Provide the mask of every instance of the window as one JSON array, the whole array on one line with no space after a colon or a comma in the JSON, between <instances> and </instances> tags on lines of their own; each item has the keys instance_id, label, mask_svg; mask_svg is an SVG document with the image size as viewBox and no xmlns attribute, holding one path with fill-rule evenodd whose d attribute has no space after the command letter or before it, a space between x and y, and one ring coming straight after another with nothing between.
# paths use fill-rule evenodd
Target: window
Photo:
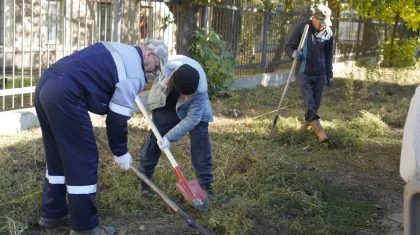
<instances>
[{"instance_id":1,"label":"window","mask_svg":"<svg viewBox=\"0 0 420 235\"><path fill-rule=\"evenodd\" d=\"M97 19L99 30L99 41L108 41L112 40L111 36L112 22L112 12L113 8L112 3L98 2L98 8Z\"/></svg>"},{"instance_id":2,"label":"window","mask_svg":"<svg viewBox=\"0 0 420 235\"><path fill-rule=\"evenodd\" d=\"M0 45L4 45L4 27L5 29L4 24L4 2L5 4L4 0L0 0Z\"/></svg>"},{"instance_id":3,"label":"window","mask_svg":"<svg viewBox=\"0 0 420 235\"><path fill-rule=\"evenodd\" d=\"M46 38L46 43L53 44L58 43L56 44L61 44L63 40L63 17L64 13L63 0L43 0L42 7L42 21Z\"/></svg>"}]
</instances>

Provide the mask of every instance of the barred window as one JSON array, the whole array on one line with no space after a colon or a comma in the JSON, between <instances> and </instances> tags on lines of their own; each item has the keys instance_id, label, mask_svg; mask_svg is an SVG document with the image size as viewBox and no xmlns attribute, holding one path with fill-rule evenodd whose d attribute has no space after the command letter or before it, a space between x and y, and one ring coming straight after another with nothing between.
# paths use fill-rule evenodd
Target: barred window
<instances>
[{"instance_id":1,"label":"barred window","mask_svg":"<svg viewBox=\"0 0 420 235\"><path fill-rule=\"evenodd\" d=\"M64 13L64 7L63 0L43 0L42 7L42 19L45 36L45 42L51 44L56 44L54 43L61 44L63 41L63 29L64 19L63 21Z\"/></svg>"}]
</instances>

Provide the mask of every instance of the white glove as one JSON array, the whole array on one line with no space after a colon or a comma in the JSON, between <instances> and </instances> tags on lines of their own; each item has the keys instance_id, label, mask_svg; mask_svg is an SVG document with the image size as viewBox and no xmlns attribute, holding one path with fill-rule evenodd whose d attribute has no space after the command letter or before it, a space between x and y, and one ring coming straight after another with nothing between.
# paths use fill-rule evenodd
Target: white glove
<instances>
[{"instance_id":1,"label":"white glove","mask_svg":"<svg viewBox=\"0 0 420 235\"><path fill-rule=\"evenodd\" d=\"M130 153L127 152L127 153L119 157L115 156L114 155L114 160L121 168L125 170L129 170L132 162L132 158L130 154Z\"/></svg>"},{"instance_id":2,"label":"white glove","mask_svg":"<svg viewBox=\"0 0 420 235\"><path fill-rule=\"evenodd\" d=\"M157 140L158 147L159 145L160 150L162 150L166 148L170 149L168 148L170 148L170 143L166 137L163 137L162 140L158 141Z\"/></svg>"}]
</instances>

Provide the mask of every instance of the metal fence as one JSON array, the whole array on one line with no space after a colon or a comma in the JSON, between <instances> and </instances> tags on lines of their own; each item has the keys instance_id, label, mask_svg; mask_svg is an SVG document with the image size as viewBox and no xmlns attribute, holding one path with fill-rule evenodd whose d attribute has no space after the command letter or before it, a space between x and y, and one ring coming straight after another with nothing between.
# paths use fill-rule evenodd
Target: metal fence
<instances>
[{"instance_id":1,"label":"metal fence","mask_svg":"<svg viewBox=\"0 0 420 235\"><path fill-rule=\"evenodd\" d=\"M177 11L170 1L162 0L31 0L0 0L0 74L0 111L32 106L34 88L42 72L57 60L98 41L118 41L129 44L138 44L149 38L157 38L166 42L171 54L176 54L176 26L173 21L174 14L182 14L182 9ZM227 48L237 59L235 76L251 75L291 68L291 60L284 54L284 48L291 33L299 23L309 19L310 14L307 8L299 9L292 13L282 11L282 5L278 6L277 11L268 11L250 1L227 1L228 5L218 4L204 7L199 12L201 21L197 22L198 27L212 27L226 42ZM369 52L373 45L378 45L383 40L386 29L383 24L355 19L354 12L341 13L343 20L335 19L333 29L335 33L335 59L340 60L361 56Z\"/></svg>"}]
</instances>

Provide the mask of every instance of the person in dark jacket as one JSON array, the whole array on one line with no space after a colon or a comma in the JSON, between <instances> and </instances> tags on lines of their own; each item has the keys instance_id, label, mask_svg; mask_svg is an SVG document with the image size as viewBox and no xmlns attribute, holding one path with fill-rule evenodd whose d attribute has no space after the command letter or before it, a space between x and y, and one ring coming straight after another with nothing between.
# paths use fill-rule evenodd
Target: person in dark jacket
<instances>
[{"instance_id":1,"label":"person in dark jacket","mask_svg":"<svg viewBox=\"0 0 420 235\"><path fill-rule=\"evenodd\" d=\"M332 23L330 18L331 14L331 10L325 5L319 5L315 7L313 15L310 20L299 25L292 34L286 46L285 51L290 58L294 59L298 59L298 63L296 67L296 80L299 86L304 100L304 104L306 111L304 119L301 128L306 129L310 126L315 132L320 142L328 141L328 139L319 121L320 117L317 112L320 106L324 84L327 86L332 87L334 83L333 77L332 66L333 40L333 33L330 27ZM301 51L298 51L299 42L302 36L305 25L309 25L310 27Z\"/></svg>"},{"instance_id":2,"label":"person in dark jacket","mask_svg":"<svg viewBox=\"0 0 420 235\"><path fill-rule=\"evenodd\" d=\"M114 155L114 161L125 170L129 170L133 159L127 149L127 122L130 118L136 97L146 84L145 72L155 72L166 64L168 51L167 46L160 40L149 40L139 46L131 46L115 42L98 42L59 60L43 73L35 89L35 107L41 127L47 166L42 196L40 225L44 227L54 227L65 224L70 219L71 235L86 234L92 235L101 234L114 234L116 230L111 227L100 226L94 201L96 196L98 167L98 151L95 141L92 123L88 111L96 114L107 115L106 124L109 146ZM66 193L68 197L68 206L66 200Z\"/></svg>"}]
</instances>

